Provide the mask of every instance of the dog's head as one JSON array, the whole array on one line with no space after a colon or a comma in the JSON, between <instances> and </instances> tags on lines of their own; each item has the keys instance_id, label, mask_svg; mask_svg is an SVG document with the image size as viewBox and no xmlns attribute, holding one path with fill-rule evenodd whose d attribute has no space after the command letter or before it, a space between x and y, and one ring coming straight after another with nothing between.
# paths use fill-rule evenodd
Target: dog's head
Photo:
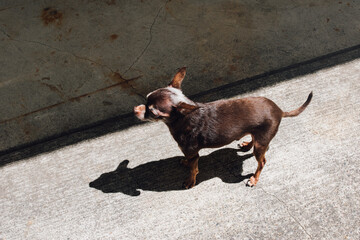
<instances>
[{"instance_id":1,"label":"dog's head","mask_svg":"<svg viewBox=\"0 0 360 240\"><path fill-rule=\"evenodd\" d=\"M170 83L167 87L158 89L152 92L147 95L147 101L146 105L141 105L134 107L135 116L141 120L146 121L151 121L164 120L168 119L176 114L180 114L185 115L197 109L198 107L194 102L189 99L182 93L181 88L181 84L186 74L186 68L184 67L177 72Z\"/></svg>"}]
</instances>

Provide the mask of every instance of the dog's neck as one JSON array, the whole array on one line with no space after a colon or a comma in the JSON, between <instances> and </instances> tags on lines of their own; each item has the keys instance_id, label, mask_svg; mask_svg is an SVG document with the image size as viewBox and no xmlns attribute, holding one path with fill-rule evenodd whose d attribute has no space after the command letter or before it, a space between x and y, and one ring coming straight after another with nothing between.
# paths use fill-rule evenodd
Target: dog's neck
<instances>
[{"instance_id":1,"label":"dog's neck","mask_svg":"<svg viewBox=\"0 0 360 240\"><path fill-rule=\"evenodd\" d=\"M164 118L164 122L168 127L171 133L173 134L177 132L181 132L183 133L187 131L187 129L192 129L196 128L199 124L199 121L201 121L203 111L199 109L184 115L182 114L176 110L173 110L169 118L165 119ZM194 101L188 100L192 102L192 104L204 107L205 104L193 102Z\"/></svg>"},{"instance_id":2,"label":"dog's neck","mask_svg":"<svg viewBox=\"0 0 360 240\"><path fill-rule=\"evenodd\" d=\"M168 89L171 93L172 91L171 99L174 105L178 105L181 101L182 102L189 104L195 104L194 102L184 95L182 91L179 89L172 87L168 87L165 89Z\"/></svg>"}]
</instances>

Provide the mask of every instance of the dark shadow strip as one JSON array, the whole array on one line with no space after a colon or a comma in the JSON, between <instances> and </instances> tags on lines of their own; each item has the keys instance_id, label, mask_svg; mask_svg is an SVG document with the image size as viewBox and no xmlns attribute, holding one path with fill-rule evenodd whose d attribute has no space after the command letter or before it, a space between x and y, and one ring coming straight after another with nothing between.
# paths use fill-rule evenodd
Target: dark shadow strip
<instances>
[{"instance_id":1,"label":"dark shadow strip","mask_svg":"<svg viewBox=\"0 0 360 240\"><path fill-rule=\"evenodd\" d=\"M281 68L250 77L226 84L220 86L215 88L192 95L191 98L198 101L205 98L207 101L210 94L216 93L222 96L218 99L238 95L264 87L270 86L283 81L303 75L311 74L322 69L328 68L351 61L360 57L360 44L358 45L347 48L305 61L294 64ZM220 94L220 92L226 93L228 90L233 88L242 89L242 91L233 93L233 95L228 96Z\"/></svg>"},{"instance_id":2,"label":"dark shadow strip","mask_svg":"<svg viewBox=\"0 0 360 240\"><path fill-rule=\"evenodd\" d=\"M205 91L190 96L190 98L196 101L211 101L223 98L228 98L237 95L252 91L297 77L303 75L310 74L322 69L328 68L351 61L360 57L360 44L355 46L351 47L308 60L247 78L243 79L227 84ZM17 146L8 150L0 151L0 166L16 161L32 157L45 152L49 152L67 146L83 141L128 128L129 127L143 123L137 120L131 112L91 124L75 129L71 130L36 141L29 143Z\"/></svg>"}]
</instances>

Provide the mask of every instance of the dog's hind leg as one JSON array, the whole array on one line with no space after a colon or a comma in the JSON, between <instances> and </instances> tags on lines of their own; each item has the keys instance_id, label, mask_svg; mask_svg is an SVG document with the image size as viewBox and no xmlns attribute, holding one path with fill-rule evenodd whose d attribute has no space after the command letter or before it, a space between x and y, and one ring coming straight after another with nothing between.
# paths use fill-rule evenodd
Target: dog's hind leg
<instances>
[{"instance_id":1,"label":"dog's hind leg","mask_svg":"<svg viewBox=\"0 0 360 240\"><path fill-rule=\"evenodd\" d=\"M266 163L265 153L268 147L268 145L262 145L256 142L255 141L254 148L254 154L258 164L257 170L256 170L254 175L248 180L247 185L248 186L252 187L256 185L259 179L260 174Z\"/></svg>"},{"instance_id":2,"label":"dog's hind leg","mask_svg":"<svg viewBox=\"0 0 360 240\"><path fill-rule=\"evenodd\" d=\"M247 186L248 186L252 187L256 185L259 179L260 174L266 163L266 161L265 154L269 147L270 142L276 134L277 133L280 122L281 121L269 121L268 124L259 127L259 130L252 134L253 137L254 147L253 153L258 163L258 165L257 170L256 170L254 175L250 178L247 184Z\"/></svg>"}]
</instances>

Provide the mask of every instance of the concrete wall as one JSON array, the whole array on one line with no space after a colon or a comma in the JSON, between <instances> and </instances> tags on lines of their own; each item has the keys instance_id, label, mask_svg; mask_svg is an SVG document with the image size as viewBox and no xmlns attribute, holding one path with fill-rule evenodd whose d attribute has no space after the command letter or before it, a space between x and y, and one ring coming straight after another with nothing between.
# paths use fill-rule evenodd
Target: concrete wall
<instances>
[{"instance_id":1,"label":"concrete wall","mask_svg":"<svg viewBox=\"0 0 360 240\"><path fill-rule=\"evenodd\" d=\"M134 105L145 102L143 98L149 92L168 83L178 67L188 66L188 74L182 88L187 95L192 95L230 83L315 58L360 44L360 1L305 0L289 1L285 0L263 1L246 0L240 1L157 1L121 1L117 0L97 1L0 1L0 152L36 142L91 125L104 120L130 113Z\"/></svg>"}]
</instances>

